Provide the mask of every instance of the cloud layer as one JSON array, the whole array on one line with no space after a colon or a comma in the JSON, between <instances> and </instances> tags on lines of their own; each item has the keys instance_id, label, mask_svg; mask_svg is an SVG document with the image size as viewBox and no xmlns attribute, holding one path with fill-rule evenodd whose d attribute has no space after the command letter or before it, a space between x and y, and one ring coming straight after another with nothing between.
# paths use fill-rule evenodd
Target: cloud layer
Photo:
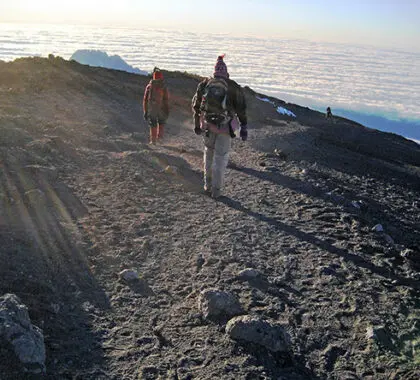
<instances>
[{"instance_id":1,"label":"cloud layer","mask_svg":"<svg viewBox=\"0 0 420 380\"><path fill-rule=\"evenodd\" d=\"M244 85L248 85L260 92L279 97L284 100L310 106L332 106L356 111L382 115L387 117L420 120L420 53L411 53L394 50L381 50L367 47L274 38L234 37L224 34L215 35L146 28L107 28L80 26L0 24L0 59L8 61L18 57L38 55L45 56L51 53L68 59L77 49L96 49L119 55L130 65L150 72L155 65L170 70L186 71L203 75L211 75L217 56L221 53L226 53L225 60L232 78Z\"/></svg>"}]
</instances>

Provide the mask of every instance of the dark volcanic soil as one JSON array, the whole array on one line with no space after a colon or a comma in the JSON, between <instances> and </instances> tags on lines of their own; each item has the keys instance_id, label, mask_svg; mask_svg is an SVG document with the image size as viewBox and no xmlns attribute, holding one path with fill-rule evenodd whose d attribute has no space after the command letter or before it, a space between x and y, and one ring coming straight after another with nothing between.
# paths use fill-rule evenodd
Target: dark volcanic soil
<instances>
[{"instance_id":1,"label":"dark volcanic soil","mask_svg":"<svg viewBox=\"0 0 420 380\"><path fill-rule=\"evenodd\" d=\"M258 100L253 90L245 89L249 105L250 139L247 143L234 139L224 197L215 202L201 191L201 139L192 133L190 103L199 79L185 74L165 72L171 94L172 110L164 144L150 147L146 144L148 131L142 119L141 98L148 78L117 71L89 67L57 58L51 60L36 58L0 64L0 295L15 292L28 307L32 322L43 329L47 354L47 374L41 379L419 379L420 358L420 202L420 146L399 136L372 130L338 117L335 124L328 124L319 112L271 99L297 114L296 120L278 114L272 104ZM246 313L286 325L293 341L290 355L272 353L259 345L233 341L225 334L225 321L206 321L198 311L199 291L214 288L231 292L238 297ZM10 347L0 342L0 380L26 378ZM141 280L132 285L119 281L118 273L124 269L136 269ZM258 281L242 281L237 274L245 268L255 268L261 275ZM384 232L376 232L372 227L381 223Z\"/></svg>"}]
</instances>

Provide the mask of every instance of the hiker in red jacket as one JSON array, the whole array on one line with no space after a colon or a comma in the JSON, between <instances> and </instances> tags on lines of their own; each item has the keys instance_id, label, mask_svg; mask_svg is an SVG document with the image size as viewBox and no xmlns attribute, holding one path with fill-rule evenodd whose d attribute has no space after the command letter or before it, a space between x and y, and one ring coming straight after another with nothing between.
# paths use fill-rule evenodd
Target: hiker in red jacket
<instances>
[{"instance_id":1,"label":"hiker in red jacket","mask_svg":"<svg viewBox=\"0 0 420 380\"><path fill-rule=\"evenodd\" d=\"M164 125L165 125L169 115L168 96L168 91L164 81L163 74L159 69L155 68L153 72L153 78L146 87L143 99L143 104L144 118L148 123L150 127L150 144L156 144L157 140L162 140L164 133Z\"/></svg>"},{"instance_id":2,"label":"hiker in red jacket","mask_svg":"<svg viewBox=\"0 0 420 380\"><path fill-rule=\"evenodd\" d=\"M229 153L231 146L231 139L235 137L235 132L239 127L238 118L240 123L240 136L244 142L248 137L247 128L246 104L244 94L239 84L229 78L227 67L224 61L224 55L218 57L215 67L213 77L203 80L198 86L196 93L194 97L192 106L194 114L194 130L197 135L204 134L204 190L214 198L218 198L221 194L224 183L224 178L225 172L228 162Z\"/></svg>"}]
</instances>

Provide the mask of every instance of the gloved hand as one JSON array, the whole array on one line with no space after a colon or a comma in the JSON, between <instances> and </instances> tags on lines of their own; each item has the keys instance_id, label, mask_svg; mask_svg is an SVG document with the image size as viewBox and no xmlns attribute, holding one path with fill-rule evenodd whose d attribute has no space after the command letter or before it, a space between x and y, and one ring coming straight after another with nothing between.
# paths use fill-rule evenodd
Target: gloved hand
<instances>
[{"instance_id":1,"label":"gloved hand","mask_svg":"<svg viewBox=\"0 0 420 380\"><path fill-rule=\"evenodd\" d=\"M196 113L194 115L194 131L196 135L201 135L202 131L201 128L200 115Z\"/></svg>"},{"instance_id":2,"label":"gloved hand","mask_svg":"<svg viewBox=\"0 0 420 380\"><path fill-rule=\"evenodd\" d=\"M143 115L144 119L145 120L147 121L148 117L148 113L146 112L145 111Z\"/></svg>"},{"instance_id":3,"label":"gloved hand","mask_svg":"<svg viewBox=\"0 0 420 380\"><path fill-rule=\"evenodd\" d=\"M246 125L242 125L240 129L240 136L243 141L246 141L248 137L247 125L246 127Z\"/></svg>"}]
</instances>

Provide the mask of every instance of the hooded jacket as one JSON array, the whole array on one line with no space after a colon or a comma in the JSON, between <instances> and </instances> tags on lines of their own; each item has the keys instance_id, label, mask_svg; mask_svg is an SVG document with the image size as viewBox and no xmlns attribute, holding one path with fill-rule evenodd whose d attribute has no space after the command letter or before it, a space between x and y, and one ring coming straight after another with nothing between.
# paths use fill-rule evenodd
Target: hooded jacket
<instances>
[{"instance_id":1,"label":"hooded jacket","mask_svg":"<svg viewBox=\"0 0 420 380\"><path fill-rule=\"evenodd\" d=\"M144 113L151 117L157 117L161 119L167 119L169 114L169 104L168 100L169 96L168 91L161 72L153 72L153 78L146 87L143 99L143 107Z\"/></svg>"}]
</instances>

